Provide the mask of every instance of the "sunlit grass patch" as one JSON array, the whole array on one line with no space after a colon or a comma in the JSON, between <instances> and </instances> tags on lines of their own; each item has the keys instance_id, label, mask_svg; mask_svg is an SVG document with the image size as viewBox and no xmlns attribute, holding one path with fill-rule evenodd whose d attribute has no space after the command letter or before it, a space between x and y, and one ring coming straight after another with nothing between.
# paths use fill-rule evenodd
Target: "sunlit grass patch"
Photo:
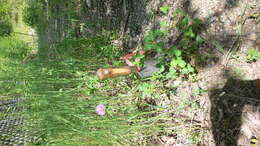
<instances>
[{"instance_id":1,"label":"sunlit grass patch","mask_svg":"<svg viewBox=\"0 0 260 146\"><path fill-rule=\"evenodd\" d=\"M3 96L8 96L12 97L22 95L23 93L23 88L22 90L24 83L23 79L24 73L24 69L20 64L30 48L22 41L18 40L14 37L10 36L12 37L4 37L0 38L0 82L1 80L0 87L0 94Z\"/></svg>"},{"instance_id":2,"label":"sunlit grass patch","mask_svg":"<svg viewBox=\"0 0 260 146\"><path fill-rule=\"evenodd\" d=\"M110 93L102 89L101 85L111 81L105 81L102 83L98 81L94 74L90 73L75 77L79 73L75 71L85 65L79 64L64 65L61 61L54 66L55 63L49 66L46 64L42 64L45 68L38 64L35 69L32 70L30 77L34 74L39 75L35 79L29 78L27 85L27 91L31 92L27 98L29 104L28 115L32 120L36 129L40 131L39 135L43 135L43 138L47 140L46 143L73 144L73 143L84 144L131 144L131 137L136 137L137 135L144 138L155 134L162 129L158 128L162 125L158 122L162 117L150 116L163 109L157 107L149 108L153 110L143 112L138 109L137 104L134 97L111 96ZM100 116L95 113L95 107L99 104L104 104L106 107L106 113L104 116ZM109 88L113 90L114 87L107 84L104 88ZM66 136L70 136L70 140L66 141ZM121 80L113 80L116 81L119 85ZM119 90L125 90L128 88L122 88ZM37 70L37 66L41 67Z\"/></svg>"},{"instance_id":3,"label":"sunlit grass patch","mask_svg":"<svg viewBox=\"0 0 260 146\"><path fill-rule=\"evenodd\" d=\"M11 37L1 37L0 40L0 47L1 55L0 53L1 59L14 59L11 61L19 60L20 58L20 60L25 57L30 49L26 44L26 43L20 40L19 40L13 36L9 36Z\"/></svg>"}]
</instances>

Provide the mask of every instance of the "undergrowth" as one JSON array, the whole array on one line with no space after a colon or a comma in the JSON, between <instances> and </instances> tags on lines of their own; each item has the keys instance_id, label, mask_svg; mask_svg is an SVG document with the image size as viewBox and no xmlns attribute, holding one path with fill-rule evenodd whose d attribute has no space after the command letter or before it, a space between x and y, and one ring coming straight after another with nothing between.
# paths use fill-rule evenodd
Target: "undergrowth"
<instances>
[{"instance_id":1,"label":"undergrowth","mask_svg":"<svg viewBox=\"0 0 260 146\"><path fill-rule=\"evenodd\" d=\"M16 98L22 97L23 115L27 121L25 127L26 130L33 131L30 135L38 137L34 144L49 145L148 145L154 137L164 135L173 135L179 133L186 135L190 135L191 140L190 144L198 143L201 133L195 131L198 129L184 119L186 118L176 117L178 122L174 122L172 115L180 113L192 105L196 111L195 102L183 100L183 104L162 106L158 102L168 91L164 87L163 83L158 80L162 78L166 80L180 78L184 79L193 78L195 73L194 67L189 63L191 58L189 56L202 44L203 40L199 37L197 27L200 22L192 19L182 12L178 11L175 16L179 23L174 26L162 21L160 24L163 29L153 30L144 38L144 51L160 53L158 66L160 67L160 72L152 77L156 80L146 81L138 79L133 75L129 77L123 77L109 80L101 81L97 79L95 72L99 67L118 66L123 65L119 58L124 54L121 49L111 45L111 40L115 39L118 35L106 32L94 37L71 39L65 39L58 43L50 45L50 48L38 48L40 53L35 55L33 59L29 58L31 49L24 43L12 37L7 37L0 39L0 50L4 52L0 55L1 63L0 78L2 82L0 92L4 96L8 96ZM37 23L44 17L39 17L41 9L27 9L27 15L23 16L28 25L45 28ZM183 37L178 44L167 48L164 41L171 29L177 29L183 33ZM100 104L106 105L106 113L103 117L95 113L95 107ZM142 66L146 56L138 55L139 61L134 63ZM165 14L167 13L169 8L163 6L160 10Z\"/></svg>"},{"instance_id":2,"label":"undergrowth","mask_svg":"<svg viewBox=\"0 0 260 146\"><path fill-rule=\"evenodd\" d=\"M196 71L194 66L190 63L195 54L204 41L199 34L201 28L202 22L198 19L194 19L189 16L182 10L178 9L173 14L173 18L174 22L160 21L160 29L151 30L144 38L143 48L146 52L159 54L157 58L158 62L157 66L161 69L157 74L157 78L172 79L180 78L183 79L190 79L194 80ZM169 37L170 33L174 28L180 32L181 32L181 39L170 47L166 47L168 42L164 41ZM139 59L134 63L139 66L143 66L146 59L146 55L139 54L135 57ZM163 14L167 14L169 7L163 6L160 10Z\"/></svg>"}]
</instances>

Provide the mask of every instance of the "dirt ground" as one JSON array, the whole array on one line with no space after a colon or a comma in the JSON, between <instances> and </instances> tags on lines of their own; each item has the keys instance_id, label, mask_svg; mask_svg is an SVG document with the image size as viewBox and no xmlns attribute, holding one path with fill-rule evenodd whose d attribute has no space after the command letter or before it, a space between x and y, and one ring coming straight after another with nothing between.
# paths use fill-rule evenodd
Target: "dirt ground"
<instances>
[{"instance_id":1,"label":"dirt ground","mask_svg":"<svg viewBox=\"0 0 260 146\"><path fill-rule=\"evenodd\" d=\"M183 82L177 89L177 95L171 95L169 103L173 104L185 96L189 100L197 100L202 110L194 112L185 112L183 116L191 117L195 122L199 123L200 127L206 129L202 140L201 145L234 146L238 145L247 146L253 143L254 139L260 139L260 91L258 86L260 77L260 60L249 64L246 59L246 53L248 49L253 48L259 49L259 19L252 16L260 12L259 2L252 0L245 0L241 1L231 0L191 0L187 9L190 14L203 20L210 22L207 29L207 33L201 33L207 41L207 45L202 50L201 54L208 54L209 57L204 66L200 67L198 75L198 81L194 83L188 82ZM174 137L163 137L160 141L161 145L185 145L185 138L176 136ZM195 90L206 91L194 96L193 91ZM169 83L172 84L176 83L176 80ZM213 42L219 42L219 45ZM170 3L173 1L167 1Z\"/></svg>"}]
</instances>

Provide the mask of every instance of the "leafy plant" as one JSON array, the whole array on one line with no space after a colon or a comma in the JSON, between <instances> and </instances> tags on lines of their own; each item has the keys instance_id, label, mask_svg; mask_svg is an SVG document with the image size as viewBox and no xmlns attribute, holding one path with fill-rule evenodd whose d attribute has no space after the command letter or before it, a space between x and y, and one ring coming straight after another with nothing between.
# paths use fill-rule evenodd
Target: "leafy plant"
<instances>
[{"instance_id":1,"label":"leafy plant","mask_svg":"<svg viewBox=\"0 0 260 146\"><path fill-rule=\"evenodd\" d=\"M248 62L252 62L256 61L260 59L260 52L256 49L252 48L248 50L247 53L247 57L246 58Z\"/></svg>"},{"instance_id":2,"label":"leafy plant","mask_svg":"<svg viewBox=\"0 0 260 146\"><path fill-rule=\"evenodd\" d=\"M153 30L149 32L149 33L144 39L144 50L146 51L150 50L158 52L162 52L164 47L164 43L161 41L157 39L159 39L163 38L165 35L165 33L158 29L157 30Z\"/></svg>"},{"instance_id":3,"label":"leafy plant","mask_svg":"<svg viewBox=\"0 0 260 146\"><path fill-rule=\"evenodd\" d=\"M165 76L170 79L174 79L178 77L178 76L185 75L189 75L194 73L195 69L181 57L181 53L183 52L179 51L181 50L175 49L172 51L175 52L175 56L173 58L170 63L170 68L169 73ZM191 75L190 77L192 77Z\"/></svg>"},{"instance_id":4,"label":"leafy plant","mask_svg":"<svg viewBox=\"0 0 260 146\"><path fill-rule=\"evenodd\" d=\"M160 57L157 58L159 62L158 65L161 69L159 74L164 74L167 79L175 79L179 77L184 78L193 78L195 74L195 69L189 62L191 54L195 52L204 41L198 34L200 30L201 22L199 19L192 19L181 10L177 10L173 15L176 20L178 20L177 24L173 26L168 26L169 23L165 21L160 21L160 25L164 30L159 29L151 30L148 34L144 39L144 45L143 47L146 52L154 52L160 54ZM164 40L167 40L168 32L172 29L176 29L183 33L181 40L176 44L169 48L164 47L166 46ZM139 59L135 64L142 66L145 56L143 55L136 55ZM168 11L168 7L164 6L160 10L166 13Z\"/></svg>"}]
</instances>

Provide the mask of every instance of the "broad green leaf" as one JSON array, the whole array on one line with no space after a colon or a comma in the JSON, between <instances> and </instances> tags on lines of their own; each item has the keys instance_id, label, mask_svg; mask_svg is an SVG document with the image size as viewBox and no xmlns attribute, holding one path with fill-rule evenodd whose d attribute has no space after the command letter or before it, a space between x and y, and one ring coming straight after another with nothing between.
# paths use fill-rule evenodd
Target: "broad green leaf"
<instances>
[{"instance_id":1,"label":"broad green leaf","mask_svg":"<svg viewBox=\"0 0 260 146\"><path fill-rule=\"evenodd\" d=\"M178 60L172 59L171 63L170 63L172 67L177 67L178 64L177 61Z\"/></svg>"},{"instance_id":2,"label":"broad green leaf","mask_svg":"<svg viewBox=\"0 0 260 146\"><path fill-rule=\"evenodd\" d=\"M167 14L169 10L169 6L162 6L161 8L160 6L160 11L164 13L165 14Z\"/></svg>"},{"instance_id":3,"label":"broad green leaf","mask_svg":"<svg viewBox=\"0 0 260 146\"><path fill-rule=\"evenodd\" d=\"M194 72L195 71L193 67L189 64L188 63L187 68L189 72Z\"/></svg>"},{"instance_id":4,"label":"broad green leaf","mask_svg":"<svg viewBox=\"0 0 260 146\"><path fill-rule=\"evenodd\" d=\"M162 65L160 68L161 69L157 72L161 73L165 71L165 66Z\"/></svg>"},{"instance_id":5,"label":"broad green leaf","mask_svg":"<svg viewBox=\"0 0 260 146\"><path fill-rule=\"evenodd\" d=\"M170 71L167 75L166 73L166 78L171 79L176 79L177 78L176 71L174 72L175 71Z\"/></svg>"},{"instance_id":6,"label":"broad green leaf","mask_svg":"<svg viewBox=\"0 0 260 146\"><path fill-rule=\"evenodd\" d=\"M180 57L182 54L181 50L177 49L174 49L173 51L175 56L178 57Z\"/></svg>"},{"instance_id":7,"label":"broad green leaf","mask_svg":"<svg viewBox=\"0 0 260 146\"><path fill-rule=\"evenodd\" d=\"M194 67L193 69L192 67L190 70L191 73L195 71Z\"/></svg>"},{"instance_id":8,"label":"broad green leaf","mask_svg":"<svg viewBox=\"0 0 260 146\"><path fill-rule=\"evenodd\" d=\"M172 73L176 73L177 72L174 68L170 68L170 72Z\"/></svg>"},{"instance_id":9,"label":"broad green leaf","mask_svg":"<svg viewBox=\"0 0 260 146\"><path fill-rule=\"evenodd\" d=\"M184 34L186 36L193 38L195 37L195 33L193 31L191 25L188 29L188 31L185 31Z\"/></svg>"},{"instance_id":10,"label":"broad green leaf","mask_svg":"<svg viewBox=\"0 0 260 146\"><path fill-rule=\"evenodd\" d=\"M186 66L186 62L183 60L177 60L178 65L182 68L184 68Z\"/></svg>"}]
</instances>

